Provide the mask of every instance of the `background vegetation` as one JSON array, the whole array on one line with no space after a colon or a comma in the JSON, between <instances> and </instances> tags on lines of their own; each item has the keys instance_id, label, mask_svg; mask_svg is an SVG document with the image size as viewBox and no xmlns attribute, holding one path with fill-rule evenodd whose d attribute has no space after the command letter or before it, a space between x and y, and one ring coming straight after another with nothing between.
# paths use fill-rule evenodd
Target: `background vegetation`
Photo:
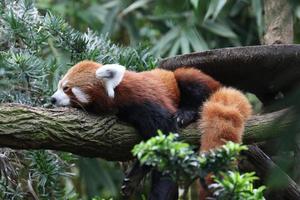
<instances>
[{"instance_id":1,"label":"background vegetation","mask_svg":"<svg viewBox=\"0 0 300 200\"><path fill-rule=\"evenodd\" d=\"M260 39L264 31L262 0L237 0L233 1L217 0L122 0L37 0L36 4L38 11L31 0L18 0L12 1L0 0L0 83L1 87L0 98L2 102L17 102L48 107L48 98L55 89L59 78L71 65L82 59L93 59L104 63L118 62L136 70L146 70L154 67L160 58L179 54L216 48L234 46L255 45L260 44ZM6 199L20 199L37 195L41 199L90 199L98 195L102 197L118 197L122 174L118 163L111 163L97 159L84 158L65 153L50 151L16 151L8 149L1 149L0 163L1 173L0 196ZM300 7L297 1L291 1L293 5L295 43L300 42ZM290 104L296 104L297 95L291 99ZM291 164L281 163L287 170ZM291 135L290 140L295 139Z\"/></svg>"}]
</instances>

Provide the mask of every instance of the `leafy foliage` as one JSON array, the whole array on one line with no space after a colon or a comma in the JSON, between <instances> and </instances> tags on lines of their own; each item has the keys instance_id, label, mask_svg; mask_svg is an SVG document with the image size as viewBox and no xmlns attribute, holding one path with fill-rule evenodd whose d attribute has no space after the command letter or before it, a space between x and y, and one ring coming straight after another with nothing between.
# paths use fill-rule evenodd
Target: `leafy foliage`
<instances>
[{"instance_id":1,"label":"leafy foliage","mask_svg":"<svg viewBox=\"0 0 300 200\"><path fill-rule=\"evenodd\" d=\"M156 168L159 170L169 174L175 179L181 182L192 179L196 177L195 170L200 169L200 163L197 156L188 144L177 141L173 141L179 136L177 135L171 134L167 136L159 132L159 135L151 138L145 142L142 142L134 147L132 151L134 156L138 158L142 164L148 165Z\"/></svg>"},{"instance_id":2,"label":"leafy foliage","mask_svg":"<svg viewBox=\"0 0 300 200\"><path fill-rule=\"evenodd\" d=\"M75 195L73 191L68 191L65 185L65 181L70 179L72 174L66 170L73 167L74 158L70 159L70 154L66 153L55 153L51 151L21 151L5 150L1 155L1 171L2 169L0 184L0 199L13 199L17 200L22 199L27 199L38 196L41 199L54 199L69 198Z\"/></svg>"},{"instance_id":3,"label":"leafy foliage","mask_svg":"<svg viewBox=\"0 0 300 200\"><path fill-rule=\"evenodd\" d=\"M61 18L55 16L49 13L43 16L39 14L32 0L21 0L19 1L4 1L1 8L3 14L0 19L3 23L1 31L0 40L5 47L0 53L1 82L5 88L0 94L2 101L10 101L38 105L45 104L48 100L44 98L51 94L56 86L60 75L66 71L70 66L84 59L94 60L101 63L119 63L133 70L144 70L153 68L157 63L157 59L147 52L147 48L141 46L137 48L124 47L120 47L112 43L107 36L100 35L90 30L84 33L75 30ZM64 56L59 52L64 52Z\"/></svg>"},{"instance_id":4,"label":"leafy foliage","mask_svg":"<svg viewBox=\"0 0 300 200\"><path fill-rule=\"evenodd\" d=\"M240 174L239 172L229 171L228 172L219 174L222 175L214 178L214 179L216 183L214 183L209 186L210 188L213 192L213 196L215 196L215 199L226 200L241 200L245 199L250 200L262 200L264 199L263 194L264 189L265 191L265 186L260 186L259 188L255 189L253 186L253 182L258 179L258 178L254 176L254 173L248 173Z\"/></svg>"},{"instance_id":5,"label":"leafy foliage","mask_svg":"<svg viewBox=\"0 0 300 200\"><path fill-rule=\"evenodd\" d=\"M263 0L238 0L234 1L218 0L176 0L171 1L159 0L155 1L151 0L111 0L76 1L76 3L64 0L59 4L49 0L38 0L41 9L50 9L56 13L62 14L72 25L81 30L86 30L87 26L106 34L107 33L116 41L126 44L135 45L141 41L145 41L153 46L152 51L155 55L164 56L171 56L179 54L216 48L232 46L251 45L259 44L264 31L263 4ZM295 19L295 30L299 33L299 1L295 0L290 0L293 4ZM295 40L299 41L299 34L296 34Z\"/></svg>"},{"instance_id":6,"label":"leafy foliage","mask_svg":"<svg viewBox=\"0 0 300 200\"><path fill-rule=\"evenodd\" d=\"M198 155L193 151L189 144L177 141L179 135L170 134L167 136L159 132L158 136L151 138L147 141L136 145L132 151L135 156L139 159L142 164L148 165L156 168L164 173L168 174L182 185L188 184L197 178L204 179L207 175L212 173L215 174L214 179L217 182L209 186L216 198L224 200L229 199L257 199L255 200L264 199L263 194L264 186L254 189L253 182L256 178L253 173L240 174L237 172L230 171L230 169L235 169L236 162L240 151L248 149L244 146L230 142L220 148Z\"/></svg>"},{"instance_id":7,"label":"leafy foliage","mask_svg":"<svg viewBox=\"0 0 300 200\"><path fill-rule=\"evenodd\" d=\"M31 152L27 152L26 159L30 160L29 169L29 178L32 182L36 182L36 191L40 194L40 198L45 200L51 198L57 199L60 198L65 197L64 184L63 179L60 180L60 177L65 176L71 176L72 174L65 172L67 167L71 167L70 163L66 162L56 154L55 154L50 151L33 151Z\"/></svg>"}]
</instances>

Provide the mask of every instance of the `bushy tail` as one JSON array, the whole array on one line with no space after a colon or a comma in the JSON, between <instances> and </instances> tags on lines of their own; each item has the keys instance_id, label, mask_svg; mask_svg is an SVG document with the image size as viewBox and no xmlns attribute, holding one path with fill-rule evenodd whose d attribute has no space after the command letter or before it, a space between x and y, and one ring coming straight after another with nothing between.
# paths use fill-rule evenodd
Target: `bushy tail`
<instances>
[{"instance_id":1,"label":"bushy tail","mask_svg":"<svg viewBox=\"0 0 300 200\"><path fill-rule=\"evenodd\" d=\"M218 147L222 145L228 141L232 141L237 143L241 142L244 129L245 121L251 116L252 110L251 106L246 97L239 91L235 89L223 87L214 93L212 95L203 105L202 110L200 114L199 127L202 132L201 141L201 146L200 151L206 151Z\"/></svg>"}]
</instances>

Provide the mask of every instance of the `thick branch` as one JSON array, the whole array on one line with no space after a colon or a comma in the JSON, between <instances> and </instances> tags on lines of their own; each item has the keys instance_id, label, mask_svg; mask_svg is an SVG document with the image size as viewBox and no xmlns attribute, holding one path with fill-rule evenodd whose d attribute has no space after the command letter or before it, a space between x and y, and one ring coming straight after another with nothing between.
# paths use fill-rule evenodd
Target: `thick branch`
<instances>
[{"instance_id":1,"label":"thick branch","mask_svg":"<svg viewBox=\"0 0 300 200\"><path fill-rule=\"evenodd\" d=\"M121 161L131 159L130 151L135 144L139 142L141 138L139 137L134 128L120 121L114 116L96 116L74 109L63 108L59 109L51 109L35 108L27 106L15 104L2 104L0 107L0 147L9 147L19 149L52 149L66 151L85 156L94 157L100 157L109 160L117 160ZM276 136L291 121L286 118L282 119L275 130L270 131L273 122L283 116L286 110L276 112L260 116L255 116L248 121L244 139L245 143L250 143L255 142ZM183 139L192 144L198 144L200 136L199 132L195 128L196 124L191 125L180 131Z\"/></svg>"},{"instance_id":2,"label":"thick branch","mask_svg":"<svg viewBox=\"0 0 300 200\"><path fill-rule=\"evenodd\" d=\"M225 85L232 86L256 94L264 104L270 103L279 92L286 94L293 89L300 81L300 45L272 45L268 46L255 46L247 47L225 48L183 55L165 59L161 61L159 67L166 69L173 70L179 67L186 66L195 67L210 75Z\"/></svg>"}]
</instances>

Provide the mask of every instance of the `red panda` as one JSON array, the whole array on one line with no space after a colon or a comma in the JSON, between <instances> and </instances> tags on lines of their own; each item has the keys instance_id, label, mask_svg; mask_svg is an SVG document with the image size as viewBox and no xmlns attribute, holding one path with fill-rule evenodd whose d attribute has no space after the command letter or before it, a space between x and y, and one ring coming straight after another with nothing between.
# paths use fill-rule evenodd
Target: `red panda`
<instances>
[{"instance_id":1,"label":"red panda","mask_svg":"<svg viewBox=\"0 0 300 200\"><path fill-rule=\"evenodd\" d=\"M219 146L224 143L223 139L238 142L241 140L244 122L251 110L249 104L241 93L233 89L221 89L221 84L209 76L196 69L183 67L178 69L173 72L160 69L156 69L144 72L139 72L127 71L123 66L116 64L104 65L90 61L82 61L71 68L59 82L57 91L52 95L51 100L52 103L59 106L65 106L82 107L86 110L97 113L108 112L115 112L120 119L133 125L145 140L155 135L158 129L162 130L164 133L175 132L178 130L178 126L184 126L189 123L198 119L198 112L204 102L203 110L200 115L201 121L199 126L204 129L201 141L201 151L210 149ZM178 199L178 193L177 184L153 169L151 190L149 199L161 200ZM145 166L140 166L137 161L131 170L124 180L123 192L125 196L129 196L144 176L150 169ZM210 100L206 101L212 93Z\"/></svg>"}]
</instances>

